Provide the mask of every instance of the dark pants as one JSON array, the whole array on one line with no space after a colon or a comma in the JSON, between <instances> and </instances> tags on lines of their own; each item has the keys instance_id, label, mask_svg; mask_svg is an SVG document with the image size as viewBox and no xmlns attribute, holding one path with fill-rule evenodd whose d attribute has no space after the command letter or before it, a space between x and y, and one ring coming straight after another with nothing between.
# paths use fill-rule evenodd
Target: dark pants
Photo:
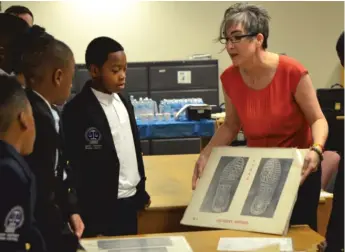
<instances>
[{"instance_id":1,"label":"dark pants","mask_svg":"<svg viewBox=\"0 0 345 252\"><path fill-rule=\"evenodd\" d=\"M60 212L59 208L56 207L53 202L48 202L45 204L41 204L36 207L36 216L37 226L41 233L46 244L47 251L52 252L62 252L60 251L69 252L75 252L79 246L79 242L77 236L72 233L68 226L67 221L68 220L64 221Z\"/></svg>"},{"instance_id":2,"label":"dark pants","mask_svg":"<svg viewBox=\"0 0 345 252\"><path fill-rule=\"evenodd\" d=\"M326 236L327 247L326 252L337 252L341 251L344 247L344 162L343 158L340 163L338 172L335 183L333 194L333 203L332 210L330 218L328 225Z\"/></svg>"},{"instance_id":3,"label":"dark pants","mask_svg":"<svg viewBox=\"0 0 345 252\"><path fill-rule=\"evenodd\" d=\"M298 193L298 197L293 210L290 222L290 225L307 225L315 231L317 232L317 211L320 197L321 185L321 169L319 168L317 172L311 173L305 181L300 187Z\"/></svg>"},{"instance_id":4,"label":"dark pants","mask_svg":"<svg viewBox=\"0 0 345 252\"><path fill-rule=\"evenodd\" d=\"M116 205L112 211L102 211L106 216L106 221L100 221L99 215L93 215L88 218L84 218L85 224L85 230L83 236L84 238L100 236L111 236L132 235L136 235L138 232L137 220L138 222L137 215L138 211L135 202L136 202L134 197L129 197L131 198L120 199L116 201Z\"/></svg>"},{"instance_id":5,"label":"dark pants","mask_svg":"<svg viewBox=\"0 0 345 252\"><path fill-rule=\"evenodd\" d=\"M131 235L135 235L138 233L137 218L137 210L132 196L131 198L121 199L117 201L116 212L116 214L112 216L110 224L104 234L106 236L112 236Z\"/></svg>"},{"instance_id":6,"label":"dark pants","mask_svg":"<svg viewBox=\"0 0 345 252\"><path fill-rule=\"evenodd\" d=\"M52 252L62 252L60 251L69 252L76 252L79 246L79 242L77 236L76 236L72 233L67 225L62 229L58 229L47 226L41 228L41 231L46 243L47 251Z\"/></svg>"}]
</instances>

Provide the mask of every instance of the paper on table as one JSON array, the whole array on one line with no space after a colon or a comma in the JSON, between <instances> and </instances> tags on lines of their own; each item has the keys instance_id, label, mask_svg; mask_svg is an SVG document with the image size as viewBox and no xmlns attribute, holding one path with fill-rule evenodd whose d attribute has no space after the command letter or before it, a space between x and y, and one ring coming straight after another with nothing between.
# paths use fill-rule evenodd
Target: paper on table
<instances>
[{"instance_id":1,"label":"paper on table","mask_svg":"<svg viewBox=\"0 0 345 252\"><path fill-rule=\"evenodd\" d=\"M280 248L280 251L289 252L293 252L293 248L292 239L290 238L250 238L245 237L241 238L220 238L217 250L220 251L251 251L257 249L259 249L266 246L271 245L279 244Z\"/></svg>"},{"instance_id":2,"label":"paper on table","mask_svg":"<svg viewBox=\"0 0 345 252\"><path fill-rule=\"evenodd\" d=\"M280 246L278 245L272 245L264 247L263 248L252 251L250 252L280 252Z\"/></svg>"},{"instance_id":3,"label":"paper on table","mask_svg":"<svg viewBox=\"0 0 345 252\"><path fill-rule=\"evenodd\" d=\"M158 237L147 237L129 238L97 239L82 239L81 243L87 252L124 252L122 251L131 252L182 252L193 252L186 239L182 236L162 236Z\"/></svg>"},{"instance_id":4,"label":"paper on table","mask_svg":"<svg viewBox=\"0 0 345 252\"><path fill-rule=\"evenodd\" d=\"M320 197L327 198L332 198L333 196L333 194L331 193L329 193L325 191L321 191L320 196Z\"/></svg>"}]
</instances>

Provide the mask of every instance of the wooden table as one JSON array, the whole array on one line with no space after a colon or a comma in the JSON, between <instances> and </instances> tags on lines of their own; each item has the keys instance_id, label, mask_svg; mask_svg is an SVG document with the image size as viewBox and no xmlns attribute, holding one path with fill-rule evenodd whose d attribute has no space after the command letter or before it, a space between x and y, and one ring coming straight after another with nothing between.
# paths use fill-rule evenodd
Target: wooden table
<instances>
[{"instance_id":1,"label":"wooden table","mask_svg":"<svg viewBox=\"0 0 345 252\"><path fill-rule=\"evenodd\" d=\"M255 233L244 232L240 231L222 230L217 230L215 231L205 231L193 232L171 233L145 235L131 236L132 237L143 237L166 236L184 236L190 245L194 252L212 252L217 251L218 242L221 237L280 237L282 236L277 236ZM294 251L305 251L310 248L322 242L325 239L317 233L313 231L307 226L295 226L290 228L287 237L292 237L294 246ZM110 237L104 237L106 239Z\"/></svg>"},{"instance_id":2,"label":"wooden table","mask_svg":"<svg viewBox=\"0 0 345 252\"><path fill-rule=\"evenodd\" d=\"M149 209L140 213L138 226L140 234L175 232L179 232L195 230L207 230L204 228L189 227L180 225L180 221L188 204L192 196L191 180L195 163L198 157L195 153L188 155L172 155L150 156L144 156L144 160L147 179L147 190L151 196L152 203ZM325 235L332 204L332 198L320 197L320 203L318 211L319 233Z\"/></svg>"},{"instance_id":3,"label":"wooden table","mask_svg":"<svg viewBox=\"0 0 345 252\"><path fill-rule=\"evenodd\" d=\"M192 194L191 182L194 165L198 156L194 154L189 155L172 155L150 156L144 156L144 159L147 182L146 188L151 197L152 204L148 210L142 212L139 217L138 229L140 234L154 233L177 232L192 230L197 230L194 228L180 225L180 221L187 206L191 198Z\"/></svg>"}]
</instances>

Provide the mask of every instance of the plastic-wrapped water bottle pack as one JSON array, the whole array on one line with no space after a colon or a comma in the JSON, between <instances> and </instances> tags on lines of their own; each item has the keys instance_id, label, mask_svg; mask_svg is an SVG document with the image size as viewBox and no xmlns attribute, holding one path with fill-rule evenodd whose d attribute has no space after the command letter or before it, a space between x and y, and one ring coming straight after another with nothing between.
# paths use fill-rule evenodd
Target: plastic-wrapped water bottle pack
<instances>
[{"instance_id":1,"label":"plastic-wrapped water bottle pack","mask_svg":"<svg viewBox=\"0 0 345 252\"><path fill-rule=\"evenodd\" d=\"M176 113L184 106L190 104L204 104L203 100L200 98L194 98L172 99L164 99L160 101L159 106L157 106L157 102L148 97L142 98L141 96L138 100L131 96L131 102L134 108L135 114L137 120L146 121L165 121L174 120ZM179 120L187 120L185 111L179 116Z\"/></svg>"}]
</instances>

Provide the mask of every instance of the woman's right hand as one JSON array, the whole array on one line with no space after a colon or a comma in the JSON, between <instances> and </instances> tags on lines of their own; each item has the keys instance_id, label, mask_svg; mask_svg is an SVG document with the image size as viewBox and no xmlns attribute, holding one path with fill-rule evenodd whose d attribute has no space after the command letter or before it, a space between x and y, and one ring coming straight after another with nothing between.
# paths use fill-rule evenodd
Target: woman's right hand
<instances>
[{"instance_id":1,"label":"woman's right hand","mask_svg":"<svg viewBox=\"0 0 345 252\"><path fill-rule=\"evenodd\" d=\"M201 153L195 165L194 171L192 179L192 189L195 190L197 183L200 177L201 177L208 160L208 155Z\"/></svg>"},{"instance_id":2,"label":"woman's right hand","mask_svg":"<svg viewBox=\"0 0 345 252\"><path fill-rule=\"evenodd\" d=\"M224 123L218 128L208 144L201 152L195 165L194 171L192 179L192 189L195 190L198 181L202 175L207 163L210 156L213 148L217 146L228 146L236 136L241 127L241 123L235 107L233 105L230 99L227 94L223 89L223 91L225 106L226 115L225 116Z\"/></svg>"}]
</instances>

